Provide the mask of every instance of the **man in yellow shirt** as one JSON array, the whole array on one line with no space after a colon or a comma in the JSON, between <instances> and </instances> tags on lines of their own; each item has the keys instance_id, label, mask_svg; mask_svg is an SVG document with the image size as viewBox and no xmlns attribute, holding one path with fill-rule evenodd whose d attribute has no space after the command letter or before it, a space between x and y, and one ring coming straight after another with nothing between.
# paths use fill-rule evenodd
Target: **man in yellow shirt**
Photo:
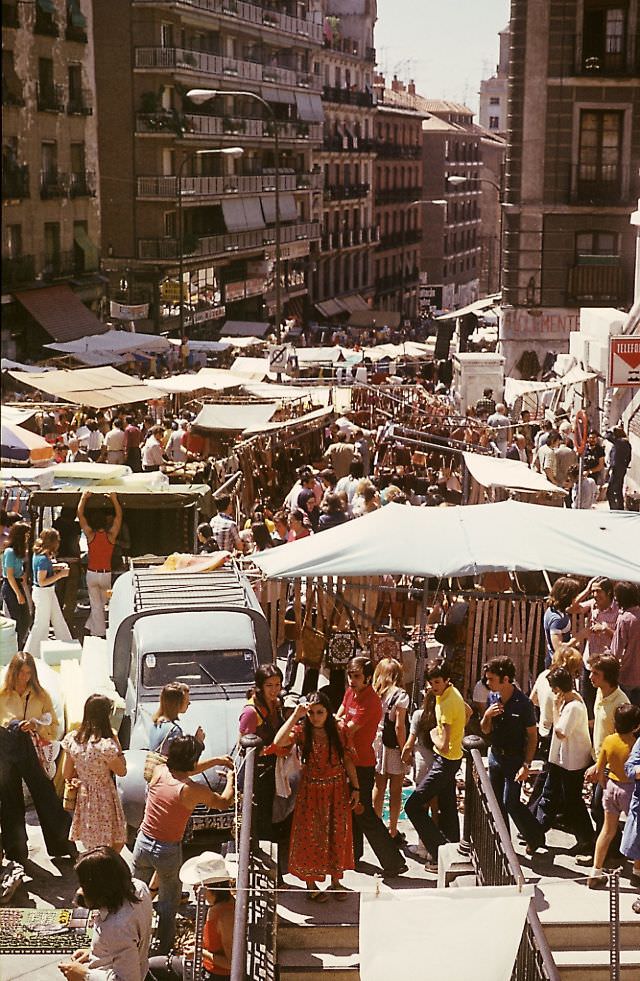
<instances>
[{"instance_id":1,"label":"man in yellow shirt","mask_svg":"<svg viewBox=\"0 0 640 981\"><path fill-rule=\"evenodd\" d=\"M460 767L462 756L462 740L467 716L465 703L459 691L450 683L447 663L429 662L425 677L436 697L436 727L430 732L434 750L434 761L430 770L406 802L405 813L414 826L424 846L431 856L425 867L430 871L437 871L438 849L443 843L460 841L460 828L456 803L456 775ZM426 810L433 798L438 798L439 822L437 827Z\"/></svg>"}]
</instances>

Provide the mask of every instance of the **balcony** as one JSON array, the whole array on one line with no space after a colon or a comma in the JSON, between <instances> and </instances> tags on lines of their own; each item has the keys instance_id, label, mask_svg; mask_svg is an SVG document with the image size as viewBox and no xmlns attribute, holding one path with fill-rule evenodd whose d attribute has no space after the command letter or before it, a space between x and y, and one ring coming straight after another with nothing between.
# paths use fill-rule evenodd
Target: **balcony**
<instances>
[{"instance_id":1,"label":"balcony","mask_svg":"<svg viewBox=\"0 0 640 981\"><path fill-rule=\"evenodd\" d=\"M569 201L575 204L600 206L629 204L634 202L638 195L630 184L630 175L628 167L624 167L619 164L603 165L593 165L579 164L572 167L571 186Z\"/></svg>"},{"instance_id":2,"label":"balcony","mask_svg":"<svg viewBox=\"0 0 640 981\"><path fill-rule=\"evenodd\" d=\"M69 93L66 110L68 115L92 115L93 111L93 97L90 89L82 89L82 91Z\"/></svg>"},{"instance_id":3,"label":"balcony","mask_svg":"<svg viewBox=\"0 0 640 981\"><path fill-rule=\"evenodd\" d=\"M422 239L422 231L419 229L411 229L404 232L395 232L391 234L381 236L378 247L380 251L397 248L401 248L419 243Z\"/></svg>"},{"instance_id":4,"label":"balcony","mask_svg":"<svg viewBox=\"0 0 640 981\"><path fill-rule=\"evenodd\" d=\"M355 39L338 35L329 37L325 36L323 39L323 48L358 58L360 57L359 42Z\"/></svg>"},{"instance_id":5,"label":"balcony","mask_svg":"<svg viewBox=\"0 0 640 981\"><path fill-rule=\"evenodd\" d=\"M400 289L405 288L419 281L419 270L416 266L409 270L405 270L404 278L401 271L385 276L376 278L375 283L377 293L393 292Z\"/></svg>"},{"instance_id":6,"label":"balcony","mask_svg":"<svg viewBox=\"0 0 640 981\"><path fill-rule=\"evenodd\" d=\"M44 111L61 113L64 112L64 98L63 87L57 84L49 85L44 85L37 82L37 105L38 111Z\"/></svg>"},{"instance_id":7,"label":"balcony","mask_svg":"<svg viewBox=\"0 0 640 981\"><path fill-rule=\"evenodd\" d=\"M23 255L15 257L2 257L2 287L4 291L9 291L28 284L34 281L35 277L35 259L33 255Z\"/></svg>"},{"instance_id":8,"label":"balcony","mask_svg":"<svg viewBox=\"0 0 640 981\"><path fill-rule=\"evenodd\" d=\"M270 174L243 176L207 176L183 177L181 182L182 198L205 197L223 197L228 195L273 192L275 188L275 175ZM160 198L176 200L178 193L178 178L174 176L150 176L137 178L137 198ZM322 189L323 174L309 174L281 174L279 182L280 193L300 190Z\"/></svg>"},{"instance_id":9,"label":"balcony","mask_svg":"<svg viewBox=\"0 0 640 981\"><path fill-rule=\"evenodd\" d=\"M12 0L12 2L2 2L2 28L18 28L20 25L19 8L16 0Z\"/></svg>"},{"instance_id":10,"label":"balcony","mask_svg":"<svg viewBox=\"0 0 640 981\"><path fill-rule=\"evenodd\" d=\"M17 80L12 84L5 79L2 79L2 105L5 107L23 107L25 103L20 84Z\"/></svg>"},{"instance_id":11,"label":"balcony","mask_svg":"<svg viewBox=\"0 0 640 981\"><path fill-rule=\"evenodd\" d=\"M268 8L261 4L245 2L241 0L176 0L133 0L134 7L147 5L186 8L191 8L217 14L226 17L244 25L253 25L259 28L261 33L264 28L275 31L299 39L304 39L305 43L322 44L322 25L308 19L296 17Z\"/></svg>"},{"instance_id":12,"label":"balcony","mask_svg":"<svg viewBox=\"0 0 640 981\"><path fill-rule=\"evenodd\" d=\"M56 171L42 171L40 175L40 196L42 200L46 200L58 198L66 196L69 181L66 176Z\"/></svg>"},{"instance_id":13,"label":"balcony","mask_svg":"<svg viewBox=\"0 0 640 981\"><path fill-rule=\"evenodd\" d=\"M69 176L69 182L68 189L70 198L87 197L94 197L96 194L96 187L95 174L86 170L85 172L72 172Z\"/></svg>"},{"instance_id":14,"label":"balcony","mask_svg":"<svg viewBox=\"0 0 640 981\"><path fill-rule=\"evenodd\" d=\"M340 201L350 199L366 197L370 192L370 183L358 183L352 184L328 185L325 190L330 201Z\"/></svg>"},{"instance_id":15,"label":"balcony","mask_svg":"<svg viewBox=\"0 0 640 981\"><path fill-rule=\"evenodd\" d=\"M357 91L347 88L324 86L322 90L322 99L327 102L368 108L373 107L376 103L373 93L368 91Z\"/></svg>"},{"instance_id":16,"label":"balcony","mask_svg":"<svg viewBox=\"0 0 640 981\"><path fill-rule=\"evenodd\" d=\"M30 197L29 182L29 174L28 165L17 165L3 160L2 171L2 198L4 201L9 200L21 200Z\"/></svg>"},{"instance_id":17,"label":"balcony","mask_svg":"<svg viewBox=\"0 0 640 981\"><path fill-rule=\"evenodd\" d=\"M34 32L36 34L53 37L59 37L59 31L54 12L55 8L53 4L52 0L36 0Z\"/></svg>"},{"instance_id":18,"label":"balcony","mask_svg":"<svg viewBox=\"0 0 640 981\"><path fill-rule=\"evenodd\" d=\"M259 230L224 234L196 238L188 255L201 257L228 256L241 252L262 250L265 246L274 245L274 236L273 229L257 229ZM158 239L138 239L138 259L143 260L177 260L179 256L179 244L176 239L162 238ZM281 245L299 241L307 241L320 238L320 227L318 223L299 223L292 225L281 226Z\"/></svg>"},{"instance_id":19,"label":"balcony","mask_svg":"<svg viewBox=\"0 0 640 981\"><path fill-rule=\"evenodd\" d=\"M372 153L375 149L373 141L362 139L355 137L350 138L346 136L343 137L337 136L325 138L323 142L323 149L329 152L362 153Z\"/></svg>"},{"instance_id":20,"label":"balcony","mask_svg":"<svg viewBox=\"0 0 640 981\"><path fill-rule=\"evenodd\" d=\"M322 236L321 247L323 252L335 251L339 251L346 248L351 248L369 244L373 244L378 241L379 233L378 226L368 226L355 229L345 229L341 232L331 232Z\"/></svg>"},{"instance_id":21,"label":"balcony","mask_svg":"<svg viewBox=\"0 0 640 981\"><path fill-rule=\"evenodd\" d=\"M568 299L571 305L578 304L601 306L620 306L626 303L624 272L617 257L593 256L590 262L577 264L569 270Z\"/></svg>"},{"instance_id":22,"label":"balcony","mask_svg":"<svg viewBox=\"0 0 640 981\"><path fill-rule=\"evenodd\" d=\"M157 47L135 49L135 69L168 70L241 81L258 81L276 84L282 86L319 90L319 82L315 76L295 70L235 59L190 49Z\"/></svg>"},{"instance_id":23,"label":"balcony","mask_svg":"<svg viewBox=\"0 0 640 981\"><path fill-rule=\"evenodd\" d=\"M409 202L420 199L422 195L422 187L404 187L406 188L380 189L377 190L375 200L376 205L390 204L394 203Z\"/></svg>"},{"instance_id":24,"label":"balcony","mask_svg":"<svg viewBox=\"0 0 640 981\"><path fill-rule=\"evenodd\" d=\"M640 52L636 51L635 64L633 59L629 57L626 50L614 51L605 51L606 43L603 35L600 44L586 41L581 34L574 37L573 64L573 70L577 76L581 76L599 78L603 77L620 78L637 76L640 64L638 60ZM626 38L623 38L621 47L626 48Z\"/></svg>"},{"instance_id":25,"label":"balcony","mask_svg":"<svg viewBox=\"0 0 640 981\"><path fill-rule=\"evenodd\" d=\"M422 153L422 145L406 146L398 145L394 143L381 141L376 141L373 145L373 149L381 159L421 159Z\"/></svg>"},{"instance_id":26,"label":"balcony","mask_svg":"<svg viewBox=\"0 0 640 981\"><path fill-rule=\"evenodd\" d=\"M57 252L49 254L45 254L42 258L42 279L49 281L61 278L70 277L83 271L78 265L75 252L71 251L69 252Z\"/></svg>"}]
</instances>

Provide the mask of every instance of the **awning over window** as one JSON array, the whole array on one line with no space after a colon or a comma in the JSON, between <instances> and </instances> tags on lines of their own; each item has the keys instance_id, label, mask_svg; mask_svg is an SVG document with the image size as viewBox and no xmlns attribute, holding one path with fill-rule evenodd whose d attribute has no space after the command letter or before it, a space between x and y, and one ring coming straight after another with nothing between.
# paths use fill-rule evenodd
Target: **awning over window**
<instances>
[{"instance_id":1,"label":"awning over window","mask_svg":"<svg viewBox=\"0 0 640 981\"><path fill-rule=\"evenodd\" d=\"M358 293L340 297L337 301L343 308L347 312L352 313L356 311L366 311L369 309L368 305L362 296Z\"/></svg>"},{"instance_id":2,"label":"awning over window","mask_svg":"<svg viewBox=\"0 0 640 981\"><path fill-rule=\"evenodd\" d=\"M252 322L227 320L222 329L226 336L231 337L255 337L262 338L267 333L273 329L269 323L261 322Z\"/></svg>"},{"instance_id":3,"label":"awning over window","mask_svg":"<svg viewBox=\"0 0 640 981\"><path fill-rule=\"evenodd\" d=\"M344 308L339 302L334 299L330 299L325 301L314 304L320 315L326 318L331 318L337 315L344 313Z\"/></svg>"},{"instance_id":4,"label":"awning over window","mask_svg":"<svg viewBox=\"0 0 640 981\"><path fill-rule=\"evenodd\" d=\"M279 198L280 216L280 221L296 221L298 218L298 214L294 196L291 194L280 194ZM275 194L267 196L263 196L260 200L265 221L267 225L274 225L276 216L275 203Z\"/></svg>"},{"instance_id":5,"label":"awning over window","mask_svg":"<svg viewBox=\"0 0 640 981\"><path fill-rule=\"evenodd\" d=\"M13 293L14 297L43 328L52 340L59 342L72 341L90 335L107 332L107 326L99 321L67 284Z\"/></svg>"},{"instance_id":6,"label":"awning over window","mask_svg":"<svg viewBox=\"0 0 640 981\"><path fill-rule=\"evenodd\" d=\"M298 118L305 121L312 122L322 122L324 119L324 113L320 95L300 92L295 92L295 99L297 107Z\"/></svg>"},{"instance_id":7,"label":"awning over window","mask_svg":"<svg viewBox=\"0 0 640 981\"><path fill-rule=\"evenodd\" d=\"M97 270L99 266L98 250L89 237L86 230L81 225L74 227L74 242L82 251L84 255L84 267L85 271Z\"/></svg>"},{"instance_id":8,"label":"awning over window","mask_svg":"<svg viewBox=\"0 0 640 981\"><path fill-rule=\"evenodd\" d=\"M296 99L295 94L291 91L285 89L266 87L262 87L262 96L266 101L287 104L295 104Z\"/></svg>"},{"instance_id":9,"label":"awning over window","mask_svg":"<svg viewBox=\"0 0 640 981\"><path fill-rule=\"evenodd\" d=\"M379 310L367 308L366 310L357 310L351 313L348 322L349 326L357 328L375 328L380 329L387 327L394 329L399 327L401 319L401 314L396 311Z\"/></svg>"},{"instance_id":10,"label":"awning over window","mask_svg":"<svg viewBox=\"0 0 640 981\"><path fill-rule=\"evenodd\" d=\"M258 198L250 198L237 198L222 201L222 207L225 224L229 232L243 231L264 228L265 224Z\"/></svg>"}]
</instances>

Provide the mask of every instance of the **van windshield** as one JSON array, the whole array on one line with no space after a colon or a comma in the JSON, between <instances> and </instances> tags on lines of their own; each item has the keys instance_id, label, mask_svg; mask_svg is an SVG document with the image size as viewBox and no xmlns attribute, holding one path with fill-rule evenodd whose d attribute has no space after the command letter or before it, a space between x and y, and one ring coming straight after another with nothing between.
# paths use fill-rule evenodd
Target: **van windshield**
<instances>
[{"instance_id":1,"label":"van windshield","mask_svg":"<svg viewBox=\"0 0 640 981\"><path fill-rule=\"evenodd\" d=\"M173 681L183 682L191 688L231 684L249 684L253 682L255 670L255 653L249 650L157 652L144 655L142 666L142 683L145 688L159 688Z\"/></svg>"}]
</instances>

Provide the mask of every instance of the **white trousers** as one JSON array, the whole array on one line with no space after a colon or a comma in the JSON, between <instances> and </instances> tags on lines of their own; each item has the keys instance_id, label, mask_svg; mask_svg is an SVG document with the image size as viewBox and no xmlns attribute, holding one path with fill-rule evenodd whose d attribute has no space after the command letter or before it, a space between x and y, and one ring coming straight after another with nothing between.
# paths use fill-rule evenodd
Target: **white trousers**
<instances>
[{"instance_id":1,"label":"white trousers","mask_svg":"<svg viewBox=\"0 0 640 981\"><path fill-rule=\"evenodd\" d=\"M108 601L108 592L111 588L111 572L102 573L94 572L87 570L86 579L90 605L90 614L85 628L92 636L105 637L106 631L105 606Z\"/></svg>"},{"instance_id":2,"label":"white trousers","mask_svg":"<svg viewBox=\"0 0 640 981\"><path fill-rule=\"evenodd\" d=\"M60 640L72 640L71 634L62 614L54 586L48 587L33 586L32 595L35 611L34 621L25 645L24 650L39 658L41 642L49 638L49 626L53 627L55 639Z\"/></svg>"}]
</instances>

